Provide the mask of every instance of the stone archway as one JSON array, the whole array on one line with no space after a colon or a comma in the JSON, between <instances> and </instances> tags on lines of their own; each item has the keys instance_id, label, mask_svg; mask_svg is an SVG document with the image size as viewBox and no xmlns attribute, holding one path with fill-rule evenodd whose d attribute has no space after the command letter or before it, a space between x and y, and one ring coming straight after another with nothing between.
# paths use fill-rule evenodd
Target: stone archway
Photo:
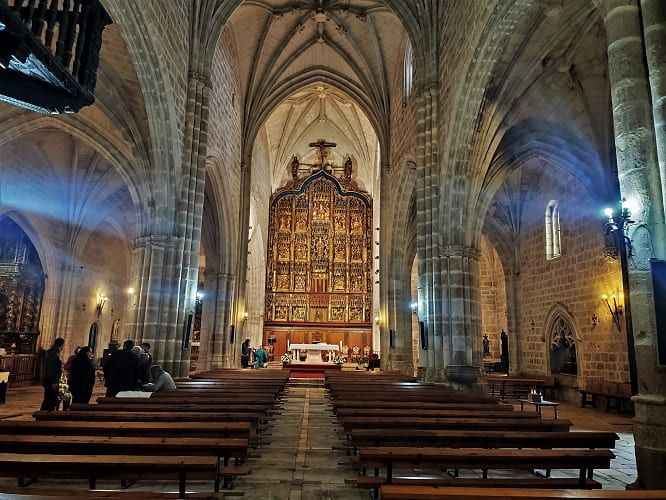
<instances>
[{"instance_id":1,"label":"stone archway","mask_svg":"<svg viewBox=\"0 0 666 500\"><path fill-rule=\"evenodd\" d=\"M582 342L577 332L576 323L573 316L564 304L555 304L548 313L542 336L546 341L544 345L546 350L544 354L547 371L547 375L555 377L556 398L566 401L576 402L578 398L579 381L582 377L580 360L582 353Z\"/></svg>"}]
</instances>

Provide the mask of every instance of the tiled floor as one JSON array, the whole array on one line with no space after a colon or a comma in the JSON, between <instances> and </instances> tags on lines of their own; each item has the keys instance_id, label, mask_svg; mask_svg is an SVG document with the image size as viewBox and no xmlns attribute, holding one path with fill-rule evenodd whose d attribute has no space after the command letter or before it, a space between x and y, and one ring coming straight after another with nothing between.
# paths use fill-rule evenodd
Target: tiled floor
<instances>
[{"instance_id":1,"label":"tiled floor","mask_svg":"<svg viewBox=\"0 0 666 500\"><path fill-rule=\"evenodd\" d=\"M271 427L267 430L249 462L252 471L251 475L238 479L233 490L226 492L226 497L241 496L252 498L288 500L341 500L370 499L370 493L358 490L354 485L355 472L349 465L332 411L322 387L307 387L316 383L309 381L302 387L290 382L283 399L282 410ZM611 469L603 471L595 471L595 479L601 481L606 489L623 489L635 479L634 445L630 418L591 409L583 409L563 403L559 410L559 418L571 419L574 423L573 431L590 430L614 431L620 435ZM0 418L31 419L31 414L39 408L42 396L41 386L9 388L6 405L0 405ZM86 482L63 483L54 481L40 481L35 488L85 488ZM143 482L131 488L139 490L149 489L165 491L176 491L175 483L147 484ZM188 482L188 488L197 491L211 491L211 484ZM15 486L15 480L0 479L0 492L4 484ZM92 400L103 392L103 388L97 388ZM117 484L109 482L101 487L115 488ZM495 472L494 477L505 477L501 472Z\"/></svg>"}]
</instances>

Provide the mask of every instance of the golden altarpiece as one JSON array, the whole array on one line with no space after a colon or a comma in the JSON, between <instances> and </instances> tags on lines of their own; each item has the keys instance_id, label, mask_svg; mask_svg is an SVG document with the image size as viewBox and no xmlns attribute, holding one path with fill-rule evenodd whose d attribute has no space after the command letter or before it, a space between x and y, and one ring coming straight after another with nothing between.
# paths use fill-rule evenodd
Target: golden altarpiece
<instances>
[{"instance_id":1,"label":"golden altarpiece","mask_svg":"<svg viewBox=\"0 0 666 500\"><path fill-rule=\"evenodd\" d=\"M368 194L359 190L351 179L351 160L347 160L343 179L339 180L322 168L304 179L297 179L298 162L295 157L292 167L293 181L272 195L270 205L264 331L264 343L272 343L275 360L287 350L287 343L310 343L315 342L372 348L372 201Z\"/></svg>"}]
</instances>

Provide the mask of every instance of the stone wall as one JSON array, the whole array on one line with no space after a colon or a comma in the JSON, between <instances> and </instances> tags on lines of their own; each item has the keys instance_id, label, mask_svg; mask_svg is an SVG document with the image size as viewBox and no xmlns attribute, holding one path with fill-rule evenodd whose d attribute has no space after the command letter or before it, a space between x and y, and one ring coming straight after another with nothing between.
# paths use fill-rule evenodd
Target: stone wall
<instances>
[{"instance_id":1,"label":"stone wall","mask_svg":"<svg viewBox=\"0 0 666 500\"><path fill-rule=\"evenodd\" d=\"M224 213L219 219L232 221L232 227L226 228L225 234L238 235L239 191L240 187L241 138L242 117L241 112L241 96L238 72L238 57L233 29L228 23L222 30L212 62L212 85L210 98L209 133L207 150L209 155L216 158L215 166L220 168L218 172L213 173L223 182L224 193L217 193L219 199L224 201L222 206L213 209ZM236 240L223 242L223 251L228 252L230 247L236 247ZM230 268L224 272L233 272Z\"/></svg>"},{"instance_id":2,"label":"stone wall","mask_svg":"<svg viewBox=\"0 0 666 500\"><path fill-rule=\"evenodd\" d=\"M620 316L623 331L618 331L605 303L601 300L602 295L618 294L618 301L622 302L622 284L619 261L605 259L603 253L603 206L572 177L551 165L546 167L550 175L543 174L538 190L531 192L522 212L520 247L520 276L518 298L521 305L521 331L519 336L522 348L521 371L549 375L549 342L548 321L557 310L570 315L577 341L578 387L589 381L629 382L629 373L624 316ZM551 260L546 260L545 209L550 200L557 200L560 213L561 243L561 256ZM509 342L516 340L515 332L509 332ZM597 324L593 326L592 315L597 316ZM540 175L533 170L526 175Z\"/></svg>"},{"instance_id":3,"label":"stone wall","mask_svg":"<svg viewBox=\"0 0 666 500\"><path fill-rule=\"evenodd\" d=\"M500 358L500 330L508 330L507 323L507 310L504 272L500 258L493 246L483 237L481 245L481 257L479 261L479 265L482 319L482 328L481 333L488 336L490 352L490 358Z\"/></svg>"}]
</instances>

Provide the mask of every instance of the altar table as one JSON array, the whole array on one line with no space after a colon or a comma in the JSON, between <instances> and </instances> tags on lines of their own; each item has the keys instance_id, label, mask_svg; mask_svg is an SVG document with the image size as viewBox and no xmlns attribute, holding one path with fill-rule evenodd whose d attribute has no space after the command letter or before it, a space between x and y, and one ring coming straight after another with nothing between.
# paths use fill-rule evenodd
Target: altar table
<instances>
[{"instance_id":1,"label":"altar table","mask_svg":"<svg viewBox=\"0 0 666 500\"><path fill-rule=\"evenodd\" d=\"M339 350L339 345L335 344L318 343L314 344L290 344L288 351L295 351L295 354L292 363L297 363L301 362L299 358L299 351L303 350L307 351L307 359L302 363L323 363L320 351L328 351L329 353L329 358L328 363L332 364L335 352ZM319 351L316 353L312 351Z\"/></svg>"}]
</instances>

